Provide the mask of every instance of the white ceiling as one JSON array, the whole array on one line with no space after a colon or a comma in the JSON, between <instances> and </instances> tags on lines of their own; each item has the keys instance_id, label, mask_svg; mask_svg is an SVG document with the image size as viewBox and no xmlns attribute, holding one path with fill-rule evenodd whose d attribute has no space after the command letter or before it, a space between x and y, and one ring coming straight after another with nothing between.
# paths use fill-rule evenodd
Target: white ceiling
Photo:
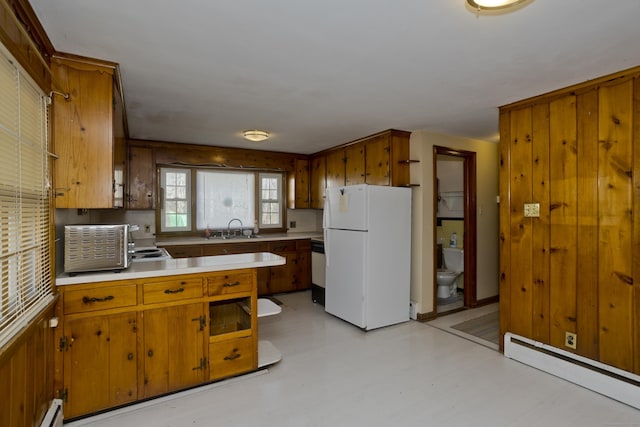
<instances>
[{"instance_id":1,"label":"white ceiling","mask_svg":"<svg viewBox=\"0 0 640 427\"><path fill-rule=\"evenodd\" d=\"M56 50L119 62L123 81L130 135L134 138L305 153L311 153L389 128L413 131L420 130L497 141L499 106L631 67L640 65L640 0L536 0L512 13L492 16L475 14L463 0L231 0L175 0L30 0ZM251 128L268 129L274 136L265 143L243 142L240 131Z\"/></svg>"}]
</instances>

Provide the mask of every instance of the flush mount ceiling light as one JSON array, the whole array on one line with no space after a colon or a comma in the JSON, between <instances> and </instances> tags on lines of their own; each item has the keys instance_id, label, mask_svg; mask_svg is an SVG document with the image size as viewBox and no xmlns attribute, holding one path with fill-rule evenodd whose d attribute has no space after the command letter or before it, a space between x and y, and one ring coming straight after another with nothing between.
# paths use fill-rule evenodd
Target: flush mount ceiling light
<instances>
[{"instance_id":1,"label":"flush mount ceiling light","mask_svg":"<svg viewBox=\"0 0 640 427\"><path fill-rule=\"evenodd\" d=\"M266 131L254 129L255 130L245 130L243 133L243 137L248 140L256 142L260 142L265 140L269 138L270 137L270 133Z\"/></svg>"},{"instance_id":2,"label":"flush mount ceiling light","mask_svg":"<svg viewBox=\"0 0 640 427\"><path fill-rule=\"evenodd\" d=\"M519 5L526 2L528 0L467 0L467 3L473 8L477 10L495 11L512 7Z\"/></svg>"}]
</instances>

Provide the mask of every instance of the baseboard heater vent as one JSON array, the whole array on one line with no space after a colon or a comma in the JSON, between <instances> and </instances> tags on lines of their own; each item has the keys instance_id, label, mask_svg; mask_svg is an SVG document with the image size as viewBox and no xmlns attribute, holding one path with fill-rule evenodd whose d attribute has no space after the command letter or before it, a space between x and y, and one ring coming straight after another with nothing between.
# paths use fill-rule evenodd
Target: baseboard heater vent
<instances>
[{"instance_id":1,"label":"baseboard heater vent","mask_svg":"<svg viewBox=\"0 0 640 427\"><path fill-rule=\"evenodd\" d=\"M53 399L49 408L44 417L40 427L63 427L63 408L61 399Z\"/></svg>"},{"instance_id":2,"label":"baseboard heater vent","mask_svg":"<svg viewBox=\"0 0 640 427\"><path fill-rule=\"evenodd\" d=\"M506 333L504 339L504 355L508 357L606 396L640 410L640 376L634 374L533 340L510 333Z\"/></svg>"}]
</instances>

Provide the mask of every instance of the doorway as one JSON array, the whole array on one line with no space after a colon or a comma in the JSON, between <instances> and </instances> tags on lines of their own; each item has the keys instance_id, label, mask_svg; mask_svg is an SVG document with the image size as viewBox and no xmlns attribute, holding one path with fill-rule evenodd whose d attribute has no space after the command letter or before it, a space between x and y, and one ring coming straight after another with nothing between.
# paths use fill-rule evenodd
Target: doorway
<instances>
[{"instance_id":1,"label":"doorway","mask_svg":"<svg viewBox=\"0 0 640 427\"><path fill-rule=\"evenodd\" d=\"M462 194L452 196L461 197L459 209L451 209L460 212L447 219L462 222L462 236L457 236L458 242L462 241L462 246L458 243L457 247L463 247L464 269L462 276L463 287L461 304L443 304L439 306L438 299L437 271L441 261L438 248L438 232L434 233L433 249L434 257L433 299L434 303L434 314L440 315L459 311L477 306L477 273L476 269L477 233L476 229L477 195L476 156L475 152L439 146L433 146L433 156L434 210L434 230L438 231L438 226L442 226L443 216L439 216L439 207L442 201L441 184L438 179L438 158L449 158L460 162L462 175L460 179L462 187ZM449 246L448 238L442 245ZM452 215L449 211L446 215Z\"/></svg>"}]
</instances>

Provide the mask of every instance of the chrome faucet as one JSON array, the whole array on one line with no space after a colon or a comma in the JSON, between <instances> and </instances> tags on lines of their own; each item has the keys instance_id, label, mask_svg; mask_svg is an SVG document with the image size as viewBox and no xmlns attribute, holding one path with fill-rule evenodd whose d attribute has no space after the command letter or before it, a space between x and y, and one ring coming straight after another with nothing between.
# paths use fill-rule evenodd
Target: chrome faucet
<instances>
[{"instance_id":1,"label":"chrome faucet","mask_svg":"<svg viewBox=\"0 0 640 427\"><path fill-rule=\"evenodd\" d=\"M237 218L234 218L230 220L228 224L227 233L229 235L231 234L230 229L231 231L230 227L232 222L237 221L240 223L240 229L242 229L243 225L243 224L241 220Z\"/></svg>"}]
</instances>

